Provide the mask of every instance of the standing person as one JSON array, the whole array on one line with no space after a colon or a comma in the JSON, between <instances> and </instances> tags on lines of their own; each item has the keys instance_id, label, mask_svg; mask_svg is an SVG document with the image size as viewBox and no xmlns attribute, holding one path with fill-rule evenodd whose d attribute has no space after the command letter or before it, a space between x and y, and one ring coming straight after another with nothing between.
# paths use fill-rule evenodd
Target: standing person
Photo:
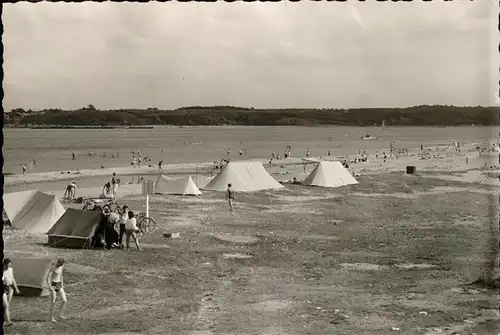
<instances>
[{"instance_id":1,"label":"standing person","mask_svg":"<svg viewBox=\"0 0 500 335\"><path fill-rule=\"evenodd\" d=\"M121 217L120 214L111 211L108 206L103 213L107 219L105 230L105 241L107 249L110 249L119 247L119 226Z\"/></svg>"},{"instance_id":2,"label":"standing person","mask_svg":"<svg viewBox=\"0 0 500 335\"><path fill-rule=\"evenodd\" d=\"M233 211L234 209L233 205L234 195L234 190L232 189L232 185L229 183L227 188L226 199L227 200L229 205L230 211Z\"/></svg>"},{"instance_id":3,"label":"standing person","mask_svg":"<svg viewBox=\"0 0 500 335\"><path fill-rule=\"evenodd\" d=\"M120 182L120 179L116 177L116 173L114 171L112 175L112 180L111 180L113 196L116 199L118 187Z\"/></svg>"},{"instance_id":4,"label":"standing person","mask_svg":"<svg viewBox=\"0 0 500 335\"><path fill-rule=\"evenodd\" d=\"M22 164L22 173L25 174L27 169L26 170L26 165Z\"/></svg>"},{"instance_id":5,"label":"standing person","mask_svg":"<svg viewBox=\"0 0 500 335\"><path fill-rule=\"evenodd\" d=\"M124 205L121 210L119 224L119 242L120 248L124 249L122 248L124 247L123 240L123 236L125 235L126 229L126 223L128 219L128 215L129 209L128 211L128 206Z\"/></svg>"},{"instance_id":6,"label":"standing person","mask_svg":"<svg viewBox=\"0 0 500 335\"><path fill-rule=\"evenodd\" d=\"M140 247L138 239L137 234L140 231L137 226L137 222L134 214L131 210L128 213L128 220L127 220L125 225L126 241L126 249L130 251L130 240L131 236L133 238L137 248L139 251L143 251Z\"/></svg>"},{"instance_id":7,"label":"standing person","mask_svg":"<svg viewBox=\"0 0 500 335\"><path fill-rule=\"evenodd\" d=\"M57 322L54 316L54 309L56 301L58 294L61 299L61 305L59 314L59 318L64 320L65 318L64 313L66 308L67 300L64 288L63 281L63 266L65 263L65 259L60 258L55 262L54 262L46 278L46 281L49 286L50 292L50 320L53 322Z\"/></svg>"},{"instance_id":8,"label":"standing person","mask_svg":"<svg viewBox=\"0 0 500 335\"><path fill-rule=\"evenodd\" d=\"M162 167L163 161L162 159L158 164L158 174L163 173Z\"/></svg>"},{"instance_id":9,"label":"standing person","mask_svg":"<svg viewBox=\"0 0 500 335\"><path fill-rule=\"evenodd\" d=\"M4 287L3 299L4 315L5 326L11 325L12 323L10 316L10 306L14 292L14 289L17 294L20 293L14 276L11 259L5 258L3 262L3 274L2 279Z\"/></svg>"},{"instance_id":10,"label":"standing person","mask_svg":"<svg viewBox=\"0 0 500 335\"><path fill-rule=\"evenodd\" d=\"M142 162L142 158L139 154L138 159L138 168L140 168Z\"/></svg>"}]
</instances>

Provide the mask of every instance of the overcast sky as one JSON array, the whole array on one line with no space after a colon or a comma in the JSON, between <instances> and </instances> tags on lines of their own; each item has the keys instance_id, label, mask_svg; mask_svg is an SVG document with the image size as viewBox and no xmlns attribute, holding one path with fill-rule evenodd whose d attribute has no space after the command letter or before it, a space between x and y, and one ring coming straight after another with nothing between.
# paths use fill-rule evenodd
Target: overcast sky
<instances>
[{"instance_id":1,"label":"overcast sky","mask_svg":"<svg viewBox=\"0 0 500 335\"><path fill-rule=\"evenodd\" d=\"M4 35L4 108L42 109L47 108L75 109L91 104L101 109L158 107L167 109L195 105L229 105L262 108L311 107L318 108L377 107L401 107L422 104L493 105L498 87L498 6L495 1L414 2L408 3L365 3L349 1L345 3L312 2L290 3L110 3L27 3L5 4L3 13Z\"/></svg>"}]
</instances>

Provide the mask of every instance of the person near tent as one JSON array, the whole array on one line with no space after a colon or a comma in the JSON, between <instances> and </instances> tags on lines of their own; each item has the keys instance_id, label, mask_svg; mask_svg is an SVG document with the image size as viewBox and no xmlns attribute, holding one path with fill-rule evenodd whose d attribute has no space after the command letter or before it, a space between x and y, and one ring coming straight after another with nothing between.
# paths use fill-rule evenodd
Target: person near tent
<instances>
[{"instance_id":1,"label":"person near tent","mask_svg":"<svg viewBox=\"0 0 500 335\"><path fill-rule=\"evenodd\" d=\"M65 263L65 259L59 258L52 264L51 268L46 277L46 281L50 290L50 320L53 322L57 322L54 316L54 309L57 298L58 295L61 300L61 304L59 312L59 318L63 320L66 319L64 313L66 308L67 300L63 282L63 267Z\"/></svg>"},{"instance_id":2,"label":"person near tent","mask_svg":"<svg viewBox=\"0 0 500 335\"><path fill-rule=\"evenodd\" d=\"M130 251L130 240L131 236L133 238L137 248L139 251L143 251L142 250L139 244L137 233L140 231L137 226L137 222L134 214L131 210L128 213L128 219L126 222L125 228L126 236L126 249Z\"/></svg>"},{"instance_id":3,"label":"person near tent","mask_svg":"<svg viewBox=\"0 0 500 335\"><path fill-rule=\"evenodd\" d=\"M128 219L128 211L129 213L128 206L126 205L124 205L120 211L119 230L119 242L120 248L123 248L124 247L123 240L123 236L125 235L126 227L126 223Z\"/></svg>"},{"instance_id":4,"label":"person near tent","mask_svg":"<svg viewBox=\"0 0 500 335\"><path fill-rule=\"evenodd\" d=\"M102 208L99 206L95 206L93 210L101 213L101 218L94 234L91 244L93 248L100 247L104 247L105 245L105 236L106 232L105 231L107 222L107 218L104 214L107 205L106 205Z\"/></svg>"},{"instance_id":5,"label":"person near tent","mask_svg":"<svg viewBox=\"0 0 500 335\"><path fill-rule=\"evenodd\" d=\"M119 247L119 232L118 227L120 219L120 215L110 210L109 206L104 208L103 213L107 219L105 229L105 237L106 249L110 249Z\"/></svg>"},{"instance_id":6,"label":"person near tent","mask_svg":"<svg viewBox=\"0 0 500 335\"><path fill-rule=\"evenodd\" d=\"M77 185L74 181L67 185L63 198L74 199L76 195L76 191Z\"/></svg>"},{"instance_id":7,"label":"person near tent","mask_svg":"<svg viewBox=\"0 0 500 335\"><path fill-rule=\"evenodd\" d=\"M232 186L229 182L227 189L226 195L226 199L228 202L228 204L231 212L232 211L234 210L233 204L234 196L234 189L233 191Z\"/></svg>"},{"instance_id":8,"label":"person near tent","mask_svg":"<svg viewBox=\"0 0 500 335\"><path fill-rule=\"evenodd\" d=\"M10 307L14 291L18 294L20 293L15 279L11 259L5 258L3 262L3 274L2 279L4 287L4 292L2 297L4 310L4 318L5 326L11 325L12 323L10 316Z\"/></svg>"},{"instance_id":9,"label":"person near tent","mask_svg":"<svg viewBox=\"0 0 500 335\"><path fill-rule=\"evenodd\" d=\"M111 181L112 187L113 198L114 197L116 199L118 187L120 182L120 179L116 177L116 173L114 172L113 172Z\"/></svg>"}]
</instances>

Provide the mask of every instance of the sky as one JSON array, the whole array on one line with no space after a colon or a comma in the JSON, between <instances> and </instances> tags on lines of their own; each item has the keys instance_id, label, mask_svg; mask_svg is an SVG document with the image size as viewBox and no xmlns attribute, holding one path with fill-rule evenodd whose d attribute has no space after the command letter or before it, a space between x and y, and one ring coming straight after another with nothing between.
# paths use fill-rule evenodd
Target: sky
<instances>
[{"instance_id":1,"label":"sky","mask_svg":"<svg viewBox=\"0 0 500 335\"><path fill-rule=\"evenodd\" d=\"M227 3L156 3L28 3L4 4L4 110L19 108L38 110L48 108L76 109L92 104L98 109L145 108L175 109L184 106L203 106L226 105L260 108L321 108L404 107L423 104L474 105L494 105L498 92L499 69L498 42L498 5L494 0L477 1L377 3L373 2Z\"/></svg>"}]
</instances>

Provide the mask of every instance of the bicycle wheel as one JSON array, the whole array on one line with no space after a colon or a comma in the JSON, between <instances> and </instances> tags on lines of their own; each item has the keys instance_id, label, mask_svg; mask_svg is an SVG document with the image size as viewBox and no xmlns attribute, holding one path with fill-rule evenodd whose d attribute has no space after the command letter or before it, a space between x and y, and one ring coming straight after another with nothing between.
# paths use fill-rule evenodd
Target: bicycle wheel
<instances>
[{"instance_id":1,"label":"bicycle wheel","mask_svg":"<svg viewBox=\"0 0 500 335\"><path fill-rule=\"evenodd\" d=\"M142 216L141 218L140 216L140 221L138 222L139 228L140 229L142 233L147 234L153 231L156 227L156 221L151 217L148 218L144 216Z\"/></svg>"}]
</instances>

